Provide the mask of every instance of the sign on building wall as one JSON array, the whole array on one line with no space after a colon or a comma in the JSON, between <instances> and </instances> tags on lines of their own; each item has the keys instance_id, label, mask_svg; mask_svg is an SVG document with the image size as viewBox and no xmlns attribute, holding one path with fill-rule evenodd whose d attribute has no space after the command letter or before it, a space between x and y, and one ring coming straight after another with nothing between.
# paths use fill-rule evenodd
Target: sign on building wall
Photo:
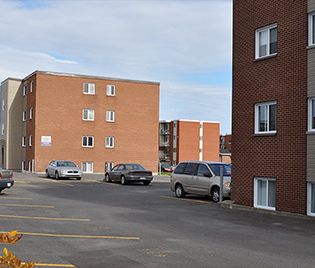
<instances>
[{"instance_id":1,"label":"sign on building wall","mask_svg":"<svg viewBox=\"0 0 315 268\"><path fill-rule=\"evenodd\" d=\"M41 136L41 146L51 146L51 136Z\"/></svg>"}]
</instances>

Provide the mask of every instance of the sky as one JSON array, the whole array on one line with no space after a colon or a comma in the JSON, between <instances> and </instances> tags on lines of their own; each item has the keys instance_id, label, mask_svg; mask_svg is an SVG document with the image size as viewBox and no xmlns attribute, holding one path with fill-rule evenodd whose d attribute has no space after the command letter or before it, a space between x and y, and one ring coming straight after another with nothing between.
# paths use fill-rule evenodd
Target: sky
<instances>
[{"instance_id":1,"label":"sky","mask_svg":"<svg viewBox=\"0 0 315 268\"><path fill-rule=\"evenodd\" d=\"M178 1L166 0L97 0L0 0L0 81L10 77L22 78L36 70L63 72L160 82L160 120L188 119L221 122L221 134L231 133L232 42L232 0L182 0Z\"/></svg>"}]
</instances>

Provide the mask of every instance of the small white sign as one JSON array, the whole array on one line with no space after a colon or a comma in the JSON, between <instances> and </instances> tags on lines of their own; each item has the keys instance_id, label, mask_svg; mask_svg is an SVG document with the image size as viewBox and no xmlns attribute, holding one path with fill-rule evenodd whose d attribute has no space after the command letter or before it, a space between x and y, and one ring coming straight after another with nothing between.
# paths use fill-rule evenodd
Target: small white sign
<instances>
[{"instance_id":1,"label":"small white sign","mask_svg":"<svg viewBox=\"0 0 315 268\"><path fill-rule=\"evenodd\" d=\"M51 136L41 136L41 146L51 146Z\"/></svg>"}]
</instances>

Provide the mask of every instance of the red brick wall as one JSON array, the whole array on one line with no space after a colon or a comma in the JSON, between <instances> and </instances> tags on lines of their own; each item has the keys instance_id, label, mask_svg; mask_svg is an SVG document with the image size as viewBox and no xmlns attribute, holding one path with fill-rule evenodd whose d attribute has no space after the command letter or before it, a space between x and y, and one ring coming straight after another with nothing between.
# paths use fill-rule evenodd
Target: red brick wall
<instances>
[{"instance_id":1,"label":"red brick wall","mask_svg":"<svg viewBox=\"0 0 315 268\"><path fill-rule=\"evenodd\" d=\"M218 123L212 123L204 122L203 125L203 160L212 161L216 161L214 162L220 161L220 154L219 156L220 150L220 124Z\"/></svg>"},{"instance_id":2,"label":"red brick wall","mask_svg":"<svg viewBox=\"0 0 315 268\"><path fill-rule=\"evenodd\" d=\"M233 113L232 117L233 141L232 153L233 171L233 187L232 198L239 204L253 206L253 177L276 177L276 210L305 214L306 210L306 141L307 117L307 0L301 0L297 1L293 0L234 0L233 67ZM254 104L266 101L277 101L277 134L273 136L254 136ZM255 61L255 29L275 23L278 23L278 55L273 58L259 61Z\"/></svg>"}]
</instances>

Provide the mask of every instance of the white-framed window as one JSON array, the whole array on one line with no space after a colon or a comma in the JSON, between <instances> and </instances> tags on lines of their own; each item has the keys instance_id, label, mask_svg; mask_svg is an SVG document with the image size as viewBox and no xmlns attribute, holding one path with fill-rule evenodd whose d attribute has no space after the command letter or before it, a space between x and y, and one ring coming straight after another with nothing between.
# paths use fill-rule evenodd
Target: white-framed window
<instances>
[{"instance_id":1,"label":"white-framed window","mask_svg":"<svg viewBox=\"0 0 315 268\"><path fill-rule=\"evenodd\" d=\"M88 94L95 95L95 83L83 83L83 92L84 94Z\"/></svg>"},{"instance_id":2,"label":"white-framed window","mask_svg":"<svg viewBox=\"0 0 315 268\"><path fill-rule=\"evenodd\" d=\"M278 48L277 37L277 26L276 24L265 27L256 30L256 59L257 59L269 56L276 55L277 53Z\"/></svg>"},{"instance_id":3,"label":"white-framed window","mask_svg":"<svg viewBox=\"0 0 315 268\"><path fill-rule=\"evenodd\" d=\"M309 98L308 101L308 131L315 131L315 98Z\"/></svg>"},{"instance_id":4,"label":"white-framed window","mask_svg":"<svg viewBox=\"0 0 315 268\"><path fill-rule=\"evenodd\" d=\"M92 109L83 109L82 112L82 120L87 121L94 121L94 110Z\"/></svg>"},{"instance_id":5,"label":"white-framed window","mask_svg":"<svg viewBox=\"0 0 315 268\"><path fill-rule=\"evenodd\" d=\"M264 103L256 104L255 107L255 132L256 134L265 133L276 133L276 127L277 107L277 103L275 102L267 102L269 103Z\"/></svg>"},{"instance_id":6,"label":"white-framed window","mask_svg":"<svg viewBox=\"0 0 315 268\"><path fill-rule=\"evenodd\" d=\"M92 136L83 136L82 139L82 147L94 147L94 137Z\"/></svg>"},{"instance_id":7,"label":"white-framed window","mask_svg":"<svg viewBox=\"0 0 315 268\"><path fill-rule=\"evenodd\" d=\"M22 147L26 147L26 137L24 136L22 136Z\"/></svg>"},{"instance_id":8,"label":"white-framed window","mask_svg":"<svg viewBox=\"0 0 315 268\"><path fill-rule=\"evenodd\" d=\"M307 215L311 216L315 216L315 182L308 182L307 185Z\"/></svg>"},{"instance_id":9,"label":"white-framed window","mask_svg":"<svg viewBox=\"0 0 315 268\"><path fill-rule=\"evenodd\" d=\"M115 122L115 111L106 111L106 121L109 122Z\"/></svg>"},{"instance_id":10,"label":"white-framed window","mask_svg":"<svg viewBox=\"0 0 315 268\"><path fill-rule=\"evenodd\" d=\"M309 46L315 45L315 12L313 12L309 14Z\"/></svg>"},{"instance_id":11,"label":"white-framed window","mask_svg":"<svg viewBox=\"0 0 315 268\"><path fill-rule=\"evenodd\" d=\"M23 96L26 96L27 90L27 86L26 82L23 86Z\"/></svg>"},{"instance_id":12,"label":"white-framed window","mask_svg":"<svg viewBox=\"0 0 315 268\"><path fill-rule=\"evenodd\" d=\"M25 172L26 168L26 162L24 161L22 161L22 165L21 168L22 172Z\"/></svg>"},{"instance_id":13,"label":"white-framed window","mask_svg":"<svg viewBox=\"0 0 315 268\"><path fill-rule=\"evenodd\" d=\"M115 96L116 94L116 90L115 85L107 85L106 91L106 95L109 96Z\"/></svg>"},{"instance_id":14,"label":"white-framed window","mask_svg":"<svg viewBox=\"0 0 315 268\"><path fill-rule=\"evenodd\" d=\"M22 116L22 121L25 122L27 118L27 112L25 111L23 111Z\"/></svg>"},{"instance_id":15,"label":"white-framed window","mask_svg":"<svg viewBox=\"0 0 315 268\"><path fill-rule=\"evenodd\" d=\"M94 163L92 162L82 162L81 166L82 172L87 173L93 173L93 169Z\"/></svg>"},{"instance_id":16,"label":"white-framed window","mask_svg":"<svg viewBox=\"0 0 315 268\"><path fill-rule=\"evenodd\" d=\"M115 138L111 136L110 137L106 137L105 140L105 147L108 148L114 148L115 144Z\"/></svg>"},{"instance_id":17,"label":"white-framed window","mask_svg":"<svg viewBox=\"0 0 315 268\"><path fill-rule=\"evenodd\" d=\"M112 162L105 162L105 172L108 171L109 171L114 167L114 163Z\"/></svg>"},{"instance_id":18,"label":"white-framed window","mask_svg":"<svg viewBox=\"0 0 315 268\"><path fill-rule=\"evenodd\" d=\"M29 135L29 145L31 148L32 144L32 135Z\"/></svg>"},{"instance_id":19,"label":"white-framed window","mask_svg":"<svg viewBox=\"0 0 315 268\"><path fill-rule=\"evenodd\" d=\"M276 189L276 180L272 178L254 178L254 207L266 209L271 210L275 210Z\"/></svg>"},{"instance_id":20,"label":"white-framed window","mask_svg":"<svg viewBox=\"0 0 315 268\"><path fill-rule=\"evenodd\" d=\"M5 100L2 100L2 111L5 111Z\"/></svg>"},{"instance_id":21,"label":"white-framed window","mask_svg":"<svg viewBox=\"0 0 315 268\"><path fill-rule=\"evenodd\" d=\"M30 87L30 93L34 92L33 91L33 86L34 82L32 81L31 80Z\"/></svg>"},{"instance_id":22,"label":"white-framed window","mask_svg":"<svg viewBox=\"0 0 315 268\"><path fill-rule=\"evenodd\" d=\"M1 125L1 134L4 135L5 129L5 127L3 123Z\"/></svg>"},{"instance_id":23,"label":"white-framed window","mask_svg":"<svg viewBox=\"0 0 315 268\"><path fill-rule=\"evenodd\" d=\"M32 120L33 118L33 108L30 108L29 113L29 119Z\"/></svg>"}]
</instances>

